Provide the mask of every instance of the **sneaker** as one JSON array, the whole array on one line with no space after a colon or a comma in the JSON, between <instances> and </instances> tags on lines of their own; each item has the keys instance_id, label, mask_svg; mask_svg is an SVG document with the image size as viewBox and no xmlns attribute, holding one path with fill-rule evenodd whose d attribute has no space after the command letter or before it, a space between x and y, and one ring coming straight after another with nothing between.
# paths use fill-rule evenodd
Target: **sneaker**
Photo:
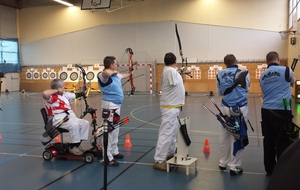
<instances>
[{"instance_id":1,"label":"sneaker","mask_svg":"<svg viewBox=\"0 0 300 190\"><path fill-rule=\"evenodd\" d=\"M78 149L83 153L87 150L85 149L80 145L79 144Z\"/></svg>"},{"instance_id":2,"label":"sneaker","mask_svg":"<svg viewBox=\"0 0 300 190\"><path fill-rule=\"evenodd\" d=\"M84 153L81 151L80 150L78 147L75 146L71 149L69 149L69 152L75 155L81 155Z\"/></svg>"},{"instance_id":3,"label":"sneaker","mask_svg":"<svg viewBox=\"0 0 300 190\"><path fill-rule=\"evenodd\" d=\"M118 166L120 164L115 160L111 160L113 161L109 161L108 166Z\"/></svg>"},{"instance_id":4,"label":"sneaker","mask_svg":"<svg viewBox=\"0 0 300 190\"><path fill-rule=\"evenodd\" d=\"M116 160L112 160L111 162L110 160L107 166L118 166L119 164ZM102 160L101 163L104 164L104 160Z\"/></svg>"},{"instance_id":5,"label":"sneaker","mask_svg":"<svg viewBox=\"0 0 300 190\"><path fill-rule=\"evenodd\" d=\"M239 167L236 167L236 170L230 170L230 175L238 175L243 173L243 168Z\"/></svg>"},{"instance_id":6,"label":"sneaker","mask_svg":"<svg viewBox=\"0 0 300 190\"><path fill-rule=\"evenodd\" d=\"M219 165L219 169L222 171L225 171L226 169L227 168Z\"/></svg>"},{"instance_id":7,"label":"sneaker","mask_svg":"<svg viewBox=\"0 0 300 190\"><path fill-rule=\"evenodd\" d=\"M124 155L123 155L119 153L118 154L113 156L115 159L120 159L124 158Z\"/></svg>"},{"instance_id":8,"label":"sneaker","mask_svg":"<svg viewBox=\"0 0 300 190\"><path fill-rule=\"evenodd\" d=\"M167 164L163 162L162 163L156 162L153 164L153 168L156 169L164 171L167 171Z\"/></svg>"}]
</instances>

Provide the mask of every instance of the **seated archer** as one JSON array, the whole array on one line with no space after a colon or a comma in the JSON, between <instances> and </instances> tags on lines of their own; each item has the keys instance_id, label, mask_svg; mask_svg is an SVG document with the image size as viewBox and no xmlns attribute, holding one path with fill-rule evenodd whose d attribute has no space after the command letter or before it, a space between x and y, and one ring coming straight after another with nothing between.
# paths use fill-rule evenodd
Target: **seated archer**
<instances>
[{"instance_id":1,"label":"seated archer","mask_svg":"<svg viewBox=\"0 0 300 190\"><path fill-rule=\"evenodd\" d=\"M64 89L64 82L60 79L54 79L51 83L51 89L43 90L42 95L45 101L45 107L47 114L48 118L51 117L52 119L53 126L59 126L59 128L65 129L69 131L70 135L70 143L69 152L75 155L82 155L85 151L80 144L82 140L87 140L89 131L89 123L87 120L78 118L73 112L69 101L74 99L85 95L85 92L76 93L66 92ZM60 122L65 120L66 121L62 123ZM68 120L65 119L67 115Z\"/></svg>"}]
</instances>

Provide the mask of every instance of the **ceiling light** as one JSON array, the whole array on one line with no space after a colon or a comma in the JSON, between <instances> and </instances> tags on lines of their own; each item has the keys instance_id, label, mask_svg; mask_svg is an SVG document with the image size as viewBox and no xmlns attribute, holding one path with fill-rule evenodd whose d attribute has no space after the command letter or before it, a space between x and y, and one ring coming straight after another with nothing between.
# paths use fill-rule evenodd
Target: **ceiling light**
<instances>
[{"instance_id":1,"label":"ceiling light","mask_svg":"<svg viewBox=\"0 0 300 190\"><path fill-rule=\"evenodd\" d=\"M68 2L61 0L53 0L59 3L63 4L70 7L73 7L74 5Z\"/></svg>"}]
</instances>

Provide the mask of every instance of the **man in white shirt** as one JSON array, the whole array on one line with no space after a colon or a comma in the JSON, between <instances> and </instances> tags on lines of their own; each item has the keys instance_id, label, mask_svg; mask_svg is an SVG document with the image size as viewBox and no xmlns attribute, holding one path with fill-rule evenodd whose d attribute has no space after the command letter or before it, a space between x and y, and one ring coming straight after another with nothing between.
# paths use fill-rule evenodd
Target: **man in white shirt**
<instances>
[{"instance_id":1,"label":"man in white shirt","mask_svg":"<svg viewBox=\"0 0 300 190\"><path fill-rule=\"evenodd\" d=\"M182 78L176 69L177 64L176 61L176 56L172 53L167 53L164 58L165 66L162 73L161 84L161 91L162 91L160 103L161 119L161 124L158 135L158 139L155 152L153 168L156 169L166 171L167 169L166 162L167 158L174 156L176 147L175 146L179 126L177 116L179 115L181 108L185 102L185 91L183 82Z\"/></svg>"}]
</instances>

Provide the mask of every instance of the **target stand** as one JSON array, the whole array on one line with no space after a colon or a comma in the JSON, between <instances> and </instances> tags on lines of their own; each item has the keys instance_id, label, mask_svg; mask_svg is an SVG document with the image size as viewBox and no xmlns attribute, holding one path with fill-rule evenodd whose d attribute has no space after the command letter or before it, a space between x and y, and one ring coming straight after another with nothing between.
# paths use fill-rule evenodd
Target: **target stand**
<instances>
[{"instance_id":1,"label":"target stand","mask_svg":"<svg viewBox=\"0 0 300 190\"><path fill-rule=\"evenodd\" d=\"M167 172L169 172L170 164L172 165L176 165L185 167L186 171L186 175L189 175L189 169L192 164L194 164L195 172L197 172L199 168L198 165L198 158L189 157L188 152L188 147L186 144L182 134L181 135L181 131L180 130L178 131L177 140L177 152L175 156L174 154L174 157L166 161L167 165ZM186 118L181 118L180 120L182 124L186 124L187 130L188 131L189 131L190 121L190 117L184 117ZM180 124L179 123L179 128L177 129L181 129L180 128Z\"/></svg>"}]
</instances>

